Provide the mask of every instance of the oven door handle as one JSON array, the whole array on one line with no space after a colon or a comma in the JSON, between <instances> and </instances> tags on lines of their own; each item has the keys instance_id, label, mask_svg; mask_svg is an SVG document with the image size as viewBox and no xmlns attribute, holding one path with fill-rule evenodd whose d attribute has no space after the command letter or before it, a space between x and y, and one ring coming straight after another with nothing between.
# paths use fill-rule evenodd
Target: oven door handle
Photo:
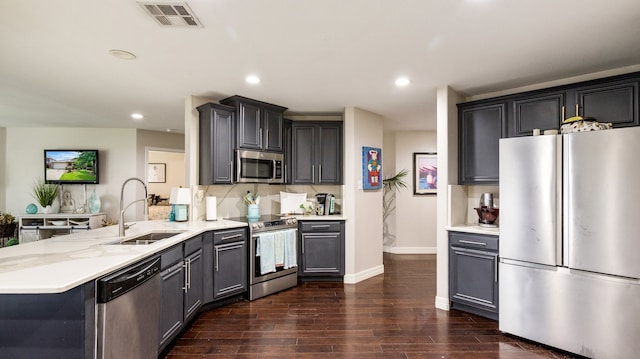
<instances>
[{"instance_id":1,"label":"oven door handle","mask_svg":"<svg viewBox=\"0 0 640 359\"><path fill-rule=\"evenodd\" d=\"M234 235L226 236L221 238L221 240L227 240L232 239L239 238L243 236L243 234L236 234Z\"/></svg>"}]
</instances>

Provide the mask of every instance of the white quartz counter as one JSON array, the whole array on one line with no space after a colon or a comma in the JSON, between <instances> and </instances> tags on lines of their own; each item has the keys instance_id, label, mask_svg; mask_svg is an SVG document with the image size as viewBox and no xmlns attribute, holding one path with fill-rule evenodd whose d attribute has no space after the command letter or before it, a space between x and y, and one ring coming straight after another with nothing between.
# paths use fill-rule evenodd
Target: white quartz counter
<instances>
[{"instance_id":1,"label":"white quartz counter","mask_svg":"<svg viewBox=\"0 0 640 359\"><path fill-rule=\"evenodd\" d=\"M447 231L452 231L472 233L479 234L492 235L499 236L499 227L482 227L476 224L460 224L446 227Z\"/></svg>"},{"instance_id":2,"label":"white quartz counter","mask_svg":"<svg viewBox=\"0 0 640 359\"><path fill-rule=\"evenodd\" d=\"M346 217L345 217L341 215L328 215L324 216L312 215L291 215L294 217L299 221L310 220L346 220Z\"/></svg>"},{"instance_id":3,"label":"white quartz counter","mask_svg":"<svg viewBox=\"0 0 640 359\"><path fill-rule=\"evenodd\" d=\"M0 294L21 293L61 293L157 253L201 233L208 231L247 226L245 223L219 219L217 221L179 222L170 222L165 220L137 222L126 231L125 239L156 231L186 231L175 236L148 245L118 245L108 244L118 241L118 225L12 246L0 249Z\"/></svg>"}]
</instances>

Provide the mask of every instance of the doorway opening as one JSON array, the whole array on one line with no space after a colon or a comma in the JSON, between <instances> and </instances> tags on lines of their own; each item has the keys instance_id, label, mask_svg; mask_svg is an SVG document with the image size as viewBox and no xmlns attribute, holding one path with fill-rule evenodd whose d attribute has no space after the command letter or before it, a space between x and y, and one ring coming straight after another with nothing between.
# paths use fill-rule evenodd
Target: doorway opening
<instances>
[{"instance_id":1,"label":"doorway opening","mask_svg":"<svg viewBox=\"0 0 640 359\"><path fill-rule=\"evenodd\" d=\"M146 174L148 193L149 215L149 220L167 219L171 210L169 199L172 187L185 187L185 159L184 150L178 149L156 148L146 148L145 155L146 161Z\"/></svg>"}]
</instances>

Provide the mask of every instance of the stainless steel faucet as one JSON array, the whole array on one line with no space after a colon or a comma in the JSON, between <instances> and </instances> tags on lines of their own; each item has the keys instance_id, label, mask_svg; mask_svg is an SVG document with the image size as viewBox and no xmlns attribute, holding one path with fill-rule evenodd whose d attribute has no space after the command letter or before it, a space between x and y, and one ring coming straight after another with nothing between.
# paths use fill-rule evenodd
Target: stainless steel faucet
<instances>
[{"instance_id":1,"label":"stainless steel faucet","mask_svg":"<svg viewBox=\"0 0 640 359\"><path fill-rule=\"evenodd\" d=\"M132 205L137 202L143 201L145 202L144 211L144 219L147 220L148 218L148 211L147 196L148 198L147 187L143 180L133 177L126 180L123 184L121 189L120 206L119 234L119 237L125 237L125 229L129 227L124 225L124 214L127 209ZM134 200L125 207L124 206L124 190L127 183L133 180L138 181L143 185L145 192L145 197L141 199Z\"/></svg>"}]
</instances>

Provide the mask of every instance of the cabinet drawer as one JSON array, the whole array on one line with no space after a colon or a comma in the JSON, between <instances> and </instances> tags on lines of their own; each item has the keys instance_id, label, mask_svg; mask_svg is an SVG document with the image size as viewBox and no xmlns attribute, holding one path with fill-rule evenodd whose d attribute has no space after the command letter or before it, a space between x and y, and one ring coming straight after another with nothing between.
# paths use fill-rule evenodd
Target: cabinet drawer
<instances>
[{"instance_id":1,"label":"cabinet drawer","mask_svg":"<svg viewBox=\"0 0 640 359\"><path fill-rule=\"evenodd\" d=\"M175 246L161 253L161 269L163 270L177 262L182 260L183 254L182 245L175 245Z\"/></svg>"},{"instance_id":2,"label":"cabinet drawer","mask_svg":"<svg viewBox=\"0 0 640 359\"><path fill-rule=\"evenodd\" d=\"M450 245L460 247L476 249L481 249L493 251L498 251L498 237L496 236L485 235L475 234L456 232L449 232L450 241Z\"/></svg>"},{"instance_id":3,"label":"cabinet drawer","mask_svg":"<svg viewBox=\"0 0 640 359\"><path fill-rule=\"evenodd\" d=\"M246 228L237 229L222 231L218 231L214 233L214 244L224 243L228 242L232 242L246 239Z\"/></svg>"},{"instance_id":4,"label":"cabinet drawer","mask_svg":"<svg viewBox=\"0 0 640 359\"><path fill-rule=\"evenodd\" d=\"M341 229L341 222L337 221L305 221L303 222L299 222L300 226L300 232L339 232Z\"/></svg>"},{"instance_id":5,"label":"cabinet drawer","mask_svg":"<svg viewBox=\"0 0 640 359\"><path fill-rule=\"evenodd\" d=\"M192 238L184 242L184 253L185 255L189 255L202 248L202 239L201 235L196 237Z\"/></svg>"}]
</instances>

